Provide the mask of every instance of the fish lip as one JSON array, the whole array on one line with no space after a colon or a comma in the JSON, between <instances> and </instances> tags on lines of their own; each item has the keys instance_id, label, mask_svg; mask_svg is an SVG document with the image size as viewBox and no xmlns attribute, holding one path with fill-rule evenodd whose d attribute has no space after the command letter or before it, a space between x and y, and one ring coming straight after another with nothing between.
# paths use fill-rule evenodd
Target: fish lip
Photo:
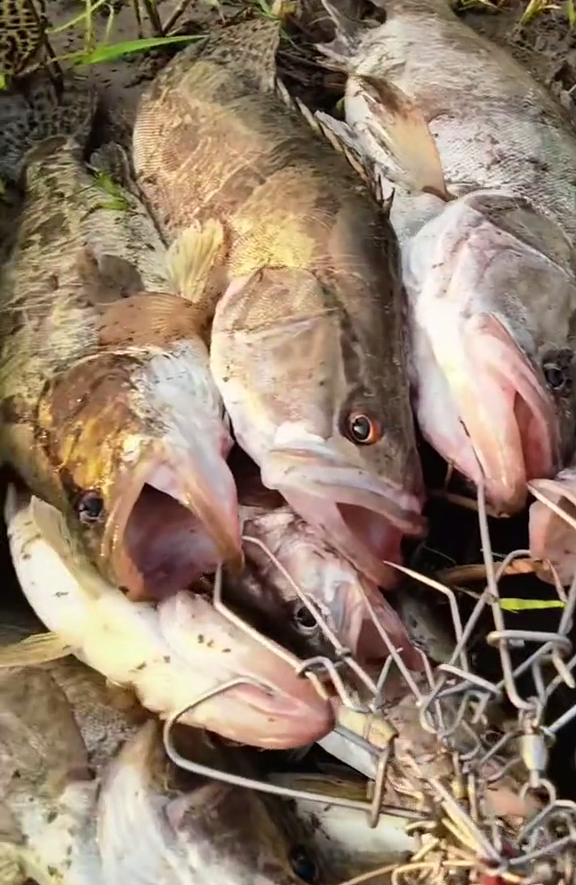
<instances>
[{"instance_id":1,"label":"fish lip","mask_svg":"<svg viewBox=\"0 0 576 885\"><path fill-rule=\"evenodd\" d=\"M570 586L576 570L576 533L571 525L538 498L529 508L529 533L530 553L534 560L544 562L543 567L538 570L538 577L554 584L554 574L547 565L551 564L563 586ZM553 479L540 479L530 482L530 488L540 493L574 518L576 510L576 467L570 467L563 470Z\"/></svg>"},{"instance_id":2,"label":"fish lip","mask_svg":"<svg viewBox=\"0 0 576 885\"><path fill-rule=\"evenodd\" d=\"M338 454L313 445L308 448L299 444L292 446L278 447L268 452L262 464L262 480L265 486L279 490L290 506L306 521L321 531L326 539L365 576L380 586L390 589L398 584L399 574L389 563L401 560L400 544L404 535L421 536L425 533L427 522L420 512L421 502L416 495L398 488L361 468L354 468L339 458Z\"/></svg>"},{"instance_id":3,"label":"fish lip","mask_svg":"<svg viewBox=\"0 0 576 885\"><path fill-rule=\"evenodd\" d=\"M308 704L284 693L272 691L269 696L263 688L248 684L238 686L225 696L229 724L226 736L220 727L219 732L229 739L244 743L263 749L292 749L312 743L325 737L334 727L333 710L328 700L322 708L311 709ZM252 715L252 725L250 729L244 726L235 731L236 724L245 720Z\"/></svg>"},{"instance_id":4,"label":"fish lip","mask_svg":"<svg viewBox=\"0 0 576 885\"><path fill-rule=\"evenodd\" d=\"M334 713L327 693L321 681L297 674L302 661L274 643L264 640L258 632L241 629L213 607L209 600L187 591L182 591L160 602L157 609L161 633L174 654L190 669L191 678L203 681L205 690L191 688L190 707L178 718L182 723L207 729L229 739L267 749L291 748L309 743L328 733L334 726ZM214 640L209 650L210 667L197 674L199 660L205 655L207 636Z\"/></svg>"},{"instance_id":5,"label":"fish lip","mask_svg":"<svg viewBox=\"0 0 576 885\"><path fill-rule=\"evenodd\" d=\"M300 445L296 447L276 447L268 452L262 470L263 484L282 490L293 487L307 494L319 497L328 497L335 503L363 507L386 517L392 526L411 536L419 537L426 532L427 522L421 513L422 501L419 496L401 488L381 477L377 478L379 490L374 490L374 480L368 471L340 463L336 456L325 458L326 464L320 463L318 450ZM296 474L297 480L292 482Z\"/></svg>"},{"instance_id":6,"label":"fish lip","mask_svg":"<svg viewBox=\"0 0 576 885\"><path fill-rule=\"evenodd\" d=\"M470 462L465 470L455 461L455 465L478 484L483 482L490 502L503 512L515 513L525 505L528 492L527 484L529 480L553 475L558 465L559 453L559 426L552 399L547 393L543 381L502 321L494 314L478 316L472 327L464 332L469 345L470 370L469 377L473 379L471 385L461 382L462 372L448 381L457 402L472 449ZM479 352L483 337L495 344L496 352L478 357L479 368L474 372L474 354ZM502 363L502 351L497 348L503 345L512 346L508 353L513 355L509 368ZM490 385L492 395L480 395L481 389L475 387L477 378L483 379L485 385ZM539 450L534 454L530 447L530 432L539 434ZM505 421L490 423L490 418L497 414L498 406L505 416ZM489 417L487 422L482 419L488 414L478 407L481 400L489 404Z\"/></svg>"},{"instance_id":7,"label":"fish lip","mask_svg":"<svg viewBox=\"0 0 576 885\"><path fill-rule=\"evenodd\" d=\"M122 483L109 510L101 546L103 559L111 563L114 580L126 591L130 599L162 597L164 593L182 589L182 582L164 587L162 581L148 580L127 548L126 533L130 518L140 497L147 486L158 489L194 516L214 546L219 561L237 569L241 568L244 562L238 514L235 482L223 457L215 476L206 481L203 471L204 462L202 454L193 448L171 451L164 445L155 445L131 468L129 481ZM190 581L198 577L202 570L190 568ZM154 476L161 476L163 483L153 483Z\"/></svg>"}]
</instances>

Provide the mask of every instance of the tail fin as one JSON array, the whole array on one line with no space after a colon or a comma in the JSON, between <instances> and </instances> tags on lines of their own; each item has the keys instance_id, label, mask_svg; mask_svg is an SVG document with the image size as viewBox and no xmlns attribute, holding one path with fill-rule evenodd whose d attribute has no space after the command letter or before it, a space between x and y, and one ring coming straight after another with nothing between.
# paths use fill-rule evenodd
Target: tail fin
<instances>
[{"instance_id":1,"label":"tail fin","mask_svg":"<svg viewBox=\"0 0 576 885\"><path fill-rule=\"evenodd\" d=\"M0 92L0 180L13 183L18 181L29 158L29 152L47 139L56 136L74 139L84 149L89 138L97 105L97 95L93 88L82 78L66 76L61 87L56 87L47 74L37 73Z\"/></svg>"}]
</instances>

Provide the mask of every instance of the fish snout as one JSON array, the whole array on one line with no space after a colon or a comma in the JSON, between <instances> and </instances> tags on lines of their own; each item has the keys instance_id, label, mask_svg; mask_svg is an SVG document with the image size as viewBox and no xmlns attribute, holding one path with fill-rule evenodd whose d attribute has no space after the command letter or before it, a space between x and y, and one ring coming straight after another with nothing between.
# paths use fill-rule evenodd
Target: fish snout
<instances>
[{"instance_id":1,"label":"fish snout","mask_svg":"<svg viewBox=\"0 0 576 885\"><path fill-rule=\"evenodd\" d=\"M444 412L432 403L425 390L426 379L422 379L419 409L419 418L424 434L449 463L453 464L461 474L477 484L483 483L488 501L500 513L515 513L526 504L528 480L553 475L558 466L560 427L554 403L541 376L498 314L472 314L455 330L446 322L446 336L434 346L436 362L433 369L443 375L449 411Z\"/></svg>"},{"instance_id":2,"label":"fish snout","mask_svg":"<svg viewBox=\"0 0 576 885\"><path fill-rule=\"evenodd\" d=\"M264 638L254 629L242 629L235 620L216 610L206 599L195 594L181 592L160 603L158 610L162 632L171 648L190 666L190 710L182 716L182 723L206 728L228 739L265 749L289 749L315 742L333 728L333 711L321 684L306 676L297 675L301 661L273 642Z\"/></svg>"},{"instance_id":3,"label":"fish snout","mask_svg":"<svg viewBox=\"0 0 576 885\"><path fill-rule=\"evenodd\" d=\"M235 482L224 457L215 452L205 452L203 446L187 446L171 450L164 446L145 459L133 473L111 511L105 536L104 555L111 558L114 582L127 591L128 597L135 600L160 599L187 587L203 573L214 571L221 562L235 568L242 567L243 557Z\"/></svg>"},{"instance_id":4,"label":"fish snout","mask_svg":"<svg viewBox=\"0 0 576 885\"><path fill-rule=\"evenodd\" d=\"M541 500L536 500L531 506L529 512L529 529L530 551L533 558L544 561L538 576L550 583L554 583L554 570L563 586L570 586L576 572L576 466L561 471L555 479L534 480L530 485L532 489L548 500L567 516L566 520Z\"/></svg>"}]
</instances>

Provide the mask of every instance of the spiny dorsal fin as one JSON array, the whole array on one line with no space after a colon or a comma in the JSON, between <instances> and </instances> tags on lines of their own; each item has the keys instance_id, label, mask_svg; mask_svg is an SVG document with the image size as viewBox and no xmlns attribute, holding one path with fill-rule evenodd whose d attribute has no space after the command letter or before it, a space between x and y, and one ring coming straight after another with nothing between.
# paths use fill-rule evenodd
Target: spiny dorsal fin
<instances>
[{"instance_id":1,"label":"spiny dorsal fin","mask_svg":"<svg viewBox=\"0 0 576 885\"><path fill-rule=\"evenodd\" d=\"M373 190L374 186L374 177L368 164L342 140L334 129L320 116L312 111L299 99L291 95L282 81L276 76L275 81L275 93L289 109L297 112L308 124L314 133L328 142L332 148L344 157L357 175Z\"/></svg>"},{"instance_id":2,"label":"spiny dorsal fin","mask_svg":"<svg viewBox=\"0 0 576 885\"><path fill-rule=\"evenodd\" d=\"M331 42L315 44L315 48L324 56L323 65L327 68L342 71L347 71L350 65L350 61L357 51L364 37L372 28L377 27L382 23L383 11L375 6L376 18L372 20L361 19L350 12L344 10L342 0L337 5L331 0L319 0L334 28L335 36Z\"/></svg>"}]
</instances>

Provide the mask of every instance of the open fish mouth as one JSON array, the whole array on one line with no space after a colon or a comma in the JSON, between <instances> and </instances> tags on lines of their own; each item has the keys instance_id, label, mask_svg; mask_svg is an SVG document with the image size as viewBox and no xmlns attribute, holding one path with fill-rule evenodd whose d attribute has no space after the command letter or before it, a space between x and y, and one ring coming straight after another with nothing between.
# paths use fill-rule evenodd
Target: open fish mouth
<instances>
[{"instance_id":1,"label":"open fish mouth","mask_svg":"<svg viewBox=\"0 0 576 885\"><path fill-rule=\"evenodd\" d=\"M367 577L383 587L395 586L399 574L383 561L401 562L400 544L404 535L422 536L426 529L426 520L421 514L421 502L417 495L396 487L379 477L374 477L364 470L341 463L336 454L324 449L286 446L269 451L262 466L262 481L267 487L277 489L296 512L310 524L320 529L330 543Z\"/></svg>"},{"instance_id":2,"label":"open fish mouth","mask_svg":"<svg viewBox=\"0 0 576 885\"><path fill-rule=\"evenodd\" d=\"M576 572L576 468L571 467L561 471L555 479L537 480L530 485L565 513L570 521L566 520L539 499L531 505L529 512L529 532L531 556L536 560L543 560L551 565L562 585L570 586ZM553 571L545 567L539 577L554 583Z\"/></svg>"},{"instance_id":3,"label":"open fish mouth","mask_svg":"<svg viewBox=\"0 0 576 885\"><path fill-rule=\"evenodd\" d=\"M239 568L243 561L235 482L223 457L218 463L208 464L194 452L179 451L170 458L164 451L145 460L131 476L129 488L124 489L110 513L103 543L104 552L110 554L115 582L133 599L159 599L187 587L203 573L214 571L220 562Z\"/></svg>"},{"instance_id":4,"label":"open fish mouth","mask_svg":"<svg viewBox=\"0 0 576 885\"><path fill-rule=\"evenodd\" d=\"M483 480L488 500L502 512L515 512L524 506L527 496L527 482L534 478L548 477L554 473L558 462L559 426L553 403L537 373L510 333L495 315L483 314L470 317L460 331L460 345L453 350L449 340L435 350L455 402L467 439L462 447L451 440L431 440L460 472L477 483Z\"/></svg>"}]
</instances>

